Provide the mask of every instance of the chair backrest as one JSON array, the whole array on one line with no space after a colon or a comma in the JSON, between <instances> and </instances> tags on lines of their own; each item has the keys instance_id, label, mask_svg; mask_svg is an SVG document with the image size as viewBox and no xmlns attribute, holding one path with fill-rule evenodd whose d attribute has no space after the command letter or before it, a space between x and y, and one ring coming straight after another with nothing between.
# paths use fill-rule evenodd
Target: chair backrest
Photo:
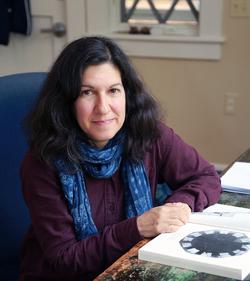
<instances>
[{"instance_id":1,"label":"chair backrest","mask_svg":"<svg viewBox=\"0 0 250 281\"><path fill-rule=\"evenodd\" d=\"M40 91L43 82L47 73L38 72L36 73L24 73L11 75L0 77L0 129L1 133L0 140L0 230L0 280L16 280L17 276L20 247L29 223L29 216L23 200L20 183L19 172L20 164L27 148L27 146L21 123L31 107Z\"/></svg>"}]
</instances>

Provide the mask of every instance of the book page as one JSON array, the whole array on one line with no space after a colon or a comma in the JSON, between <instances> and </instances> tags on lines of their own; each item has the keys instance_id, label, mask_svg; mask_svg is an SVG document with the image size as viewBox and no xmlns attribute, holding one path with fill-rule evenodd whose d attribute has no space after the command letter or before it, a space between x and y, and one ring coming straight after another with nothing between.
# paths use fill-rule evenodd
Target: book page
<instances>
[{"instance_id":1,"label":"book page","mask_svg":"<svg viewBox=\"0 0 250 281\"><path fill-rule=\"evenodd\" d=\"M224 191L229 191L243 193L249 194L250 192L250 163L242 162L235 162L229 169L221 178L221 184Z\"/></svg>"},{"instance_id":2,"label":"book page","mask_svg":"<svg viewBox=\"0 0 250 281\"><path fill-rule=\"evenodd\" d=\"M205 209L203 212L195 212L191 214L189 221L191 223L196 223L205 225L216 226L222 228L232 228L236 230L250 231L250 209L246 208L232 206L228 205L219 204L215 204Z\"/></svg>"}]
</instances>

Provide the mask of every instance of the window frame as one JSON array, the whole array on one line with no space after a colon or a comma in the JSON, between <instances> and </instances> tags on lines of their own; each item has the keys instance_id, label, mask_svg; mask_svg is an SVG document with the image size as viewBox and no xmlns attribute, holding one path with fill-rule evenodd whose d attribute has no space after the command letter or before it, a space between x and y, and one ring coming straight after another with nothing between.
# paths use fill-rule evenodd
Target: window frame
<instances>
[{"instance_id":1,"label":"window frame","mask_svg":"<svg viewBox=\"0 0 250 281\"><path fill-rule=\"evenodd\" d=\"M224 40L222 33L223 5L223 0L202 0L200 7L199 32L195 35L174 35L174 32L170 35L159 36L155 35L129 34L113 32L117 29L117 21L120 4L118 0L83 0L85 5L84 24L85 35L104 35L116 40L129 56L136 57L163 58L197 59L218 60L221 58L221 51Z\"/></svg>"},{"instance_id":2,"label":"window frame","mask_svg":"<svg viewBox=\"0 0 250 281\"><path fill-rule=\"evenodd\" d=\"M190 10L190 7L187 11L186 9L182 10L180 9L174 10L170 17L169 21L180 21L184 20L196 22L196 20L194 16ZM140 8L138 11L136 8L131 19L135 16L136 13L138 17L139 17L146 18L144 19L151 21L152 21L156 22L148 25L153 25L158 22L149 6L149 9L144 9ZM167 10L160 8L156 9L159 11L161 15L165 14L167 11ZM118 11L118 13L116 12L121 19L121 17ZM119 17L115 20L118 22L119 21ZM189 7L187 3L186 2L187 7ZM118 0L117 2L121 1L122 0ZM200 0L194 0L197 1L202 1ZM183 1L187 1L185 0L180 0ZM119 8L120 10L121 13L121 8ZM154 18L154 20L151 19ZM145 1L147 0L143 0Z\"/></svg>"}]
</instances>

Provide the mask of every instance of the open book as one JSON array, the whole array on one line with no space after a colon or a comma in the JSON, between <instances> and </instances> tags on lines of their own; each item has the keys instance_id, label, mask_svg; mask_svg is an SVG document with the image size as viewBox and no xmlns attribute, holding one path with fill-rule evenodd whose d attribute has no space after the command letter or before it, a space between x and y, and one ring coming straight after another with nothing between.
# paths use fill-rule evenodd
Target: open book
<instances>
[{"instance_id":1,"label":"open book","mask_svg":"<svg viewBox=\"0 0 250 281\"><path fill-rule=\"evenodd\" d=\"M250 163L242 162L235 162L227 171L221 178L221 184L224 191L242 193L246 194L250 194Z\"/></svg>"},{"instance_id":2,"label":"open book","mask_svg":"<svg viewBox=\"0 0 250 281\"><path fill-rule=\"evenodd\" d=\"M139 249L138 256L139 259L198 271L217 275L232 278L243 280L250 272L250 209L218 204L216 204L199 213L192 213L189 222L176 232L160 234L145 245Z\"/></svg>"}]
</instances>

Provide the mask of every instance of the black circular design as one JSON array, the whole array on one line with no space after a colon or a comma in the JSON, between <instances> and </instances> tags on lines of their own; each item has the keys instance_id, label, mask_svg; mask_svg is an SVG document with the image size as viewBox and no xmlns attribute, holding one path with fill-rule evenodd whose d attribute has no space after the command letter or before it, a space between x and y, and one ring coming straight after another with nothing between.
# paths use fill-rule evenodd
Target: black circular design
<instances>
[{"instance_id":1,"label":"black circular design","mask_svg":"<svg viewBox=\"0 0 250 281\"><path fill-rule=\"evenodd\" d=\"M250 238L243 233L233 232L232 231L220 230L214 229L216 230L211 230L196 232L191 233L179 241L182 248L187 252L193 254L199 255L216 258L221 258L241 255L245 253L250 250Z\"/></svg>"}]
</instances>

